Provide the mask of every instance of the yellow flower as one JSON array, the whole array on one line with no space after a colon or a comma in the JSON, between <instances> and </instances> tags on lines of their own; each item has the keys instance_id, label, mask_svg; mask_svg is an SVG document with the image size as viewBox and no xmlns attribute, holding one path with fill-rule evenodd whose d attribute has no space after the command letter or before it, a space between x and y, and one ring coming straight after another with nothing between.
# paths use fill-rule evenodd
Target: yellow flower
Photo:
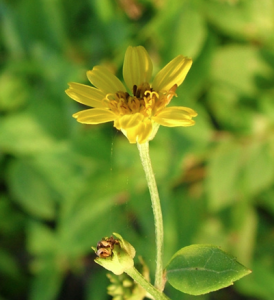
<instances>
[{"instance_id":1,"label":"yellow flower","mask_svg":"<svg viewBox=\"0 0 274 300\"><path fill-rule=\"evenodd\" d=\"M153 68L151 60L145 48L141 46L135 47L128 46L125 56L123 68L123 77L129 92L121 81L106 68L102 66L95 66L92 70L87 72L87 76L89 80L95 87L85 85L77 83L69 83L69 89L66 90L67 95L78 102L94 108L84 110L74 114L73 116L78 122L86 124L97 124L114 121L114 127L122 131L128 139L130 143L143 143L153 139L160 125L169 127L184 126L191 126L196 123L191 118L197 116L196 112L190 108L178 106L168 107L167 106L175 94L176 89L184 80L192 64L192 60L181 55L177 56L162 69L157 74L151 84L149 83L151 78Z\"/></svg>"}]
</instances>

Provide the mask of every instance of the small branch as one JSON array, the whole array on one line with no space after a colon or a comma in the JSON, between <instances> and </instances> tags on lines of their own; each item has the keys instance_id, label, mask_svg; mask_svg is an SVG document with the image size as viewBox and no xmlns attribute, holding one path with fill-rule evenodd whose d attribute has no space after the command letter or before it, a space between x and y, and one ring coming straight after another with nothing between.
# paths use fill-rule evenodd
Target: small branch
<instances>
[{"instance_id":1,"label":"small branch","mask_svg":"<svg viewBox=\"0 0 274 300\"><path fill-rule=\"evenodd\" d=\"M157 289L151 284L137 271L135 267L133 267L125 271L131 278L133 278L136 283L137 283L142 287L156 300L171 300L167 296Z\"/></svg>"}]
</instances>

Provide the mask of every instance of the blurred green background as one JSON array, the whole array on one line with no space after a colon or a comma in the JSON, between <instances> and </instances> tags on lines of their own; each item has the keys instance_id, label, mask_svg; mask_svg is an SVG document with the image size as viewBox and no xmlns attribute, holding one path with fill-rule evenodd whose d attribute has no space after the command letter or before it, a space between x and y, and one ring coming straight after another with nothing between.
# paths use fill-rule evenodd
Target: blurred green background
<instances>
[{"instance_id":1,"label":"blurred green background","mask_svg":"<svg viewBox=\"0 0 274 300\"><path fill-rule=\"evenodd\" d=\"M150 267L153 274L155 252L153 219L150 201L136 146L129 144L126 138L109 124L86 126L78 123L70 116L83 108L64 94L69 81L88 84L85 73L97 64L105 64L121 78L124 53L128 45L144 45L152 57L155 73L179 53L193 58L194 63L183 85L177 90L178 98L173 98L172 105L189 106L197 111L196 126L189 128L161 128L151 144L151 154L162 202L165 230L165 265L174 252L184 246L194 243L210 243L220 246L252 270L252 274L241 280L232 287L207 295L195 297L178 293L167 284L166 292L174 300L236 300L273 300L274 292L274 0L0 0L0 88L0 300L100 300L111 299L106 292L108 281L106 271L93 263L95 256L90 248L103 237L117 231L131 242Z\"/></svg>"}]
</instances>

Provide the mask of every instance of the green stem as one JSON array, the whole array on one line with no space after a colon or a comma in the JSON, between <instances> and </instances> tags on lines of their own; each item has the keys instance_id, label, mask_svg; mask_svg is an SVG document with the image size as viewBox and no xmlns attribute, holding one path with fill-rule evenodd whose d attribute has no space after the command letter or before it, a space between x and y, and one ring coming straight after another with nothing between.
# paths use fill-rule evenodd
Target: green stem
<instances>
[{"instance_id":1,"label":"green stem","mask_svg":"<svg viewBox=\"0 0 274 300\"><path fill-rule=\"evenodd\" d=\"M142 287L156 300L171 300L167 296L157 289L151 284L137 271L135 267L131 267L133 268L128 269L125 271L130 277L134 279L134 281L140 285Z\"/></svg>"},{"instance_id":2,"label":"green stem","mask_svg":"<svg viewBox=\"0 0 274 300\"><path fill-rule=\"evenodd\" d=\"M141 161L144 169L149 190L151 198L154 217L155 228L156 248L156 260L155 283L155 287L161 291L162 291L164 287L163 282L163 267L162 263L163 245L163 221L161 208L159 195L155 178L153 171L149 154L149 143L147 142L142 144L137 144L140 155Z\"/></svg>"}]
</instances>

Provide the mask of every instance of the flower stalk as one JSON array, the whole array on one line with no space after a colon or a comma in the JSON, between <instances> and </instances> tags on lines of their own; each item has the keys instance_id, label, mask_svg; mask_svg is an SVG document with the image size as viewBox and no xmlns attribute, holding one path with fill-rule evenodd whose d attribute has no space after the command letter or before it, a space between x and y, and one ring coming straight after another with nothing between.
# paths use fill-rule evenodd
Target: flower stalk
<instances>
[{"instance_id":1,"label":"flower stalk","mask_svg":"<svg viewBox=\"0 0 274 300\"><path fill-rule=\"evenodd\" d=\"M157 289L152 285L139 273L135 267L131 267L133 268L128 269L125 271L130 277L134 279L134 281L140 285L142 287L156 300L171 300L167 296Z\"/></svg>"},{"instance_id":2,"label":"flower stalk","mask_svg":"<svg viewBox=\"0 0 274 300\"><path fill-rule=\"evenodd\" d=\"M161 208L159 195L155 178L150 158L149 151L149 142L141 144L137 143L138 148L141 160L146 177L147 182L151 198L155 227L156 251L156 259L155 282L155 286L158 290L163 291L164 287L163 280L163 265L162 261L163 251L163 238L164 234L163 229L163 221Z\"/></svg>"}]
</instances>

